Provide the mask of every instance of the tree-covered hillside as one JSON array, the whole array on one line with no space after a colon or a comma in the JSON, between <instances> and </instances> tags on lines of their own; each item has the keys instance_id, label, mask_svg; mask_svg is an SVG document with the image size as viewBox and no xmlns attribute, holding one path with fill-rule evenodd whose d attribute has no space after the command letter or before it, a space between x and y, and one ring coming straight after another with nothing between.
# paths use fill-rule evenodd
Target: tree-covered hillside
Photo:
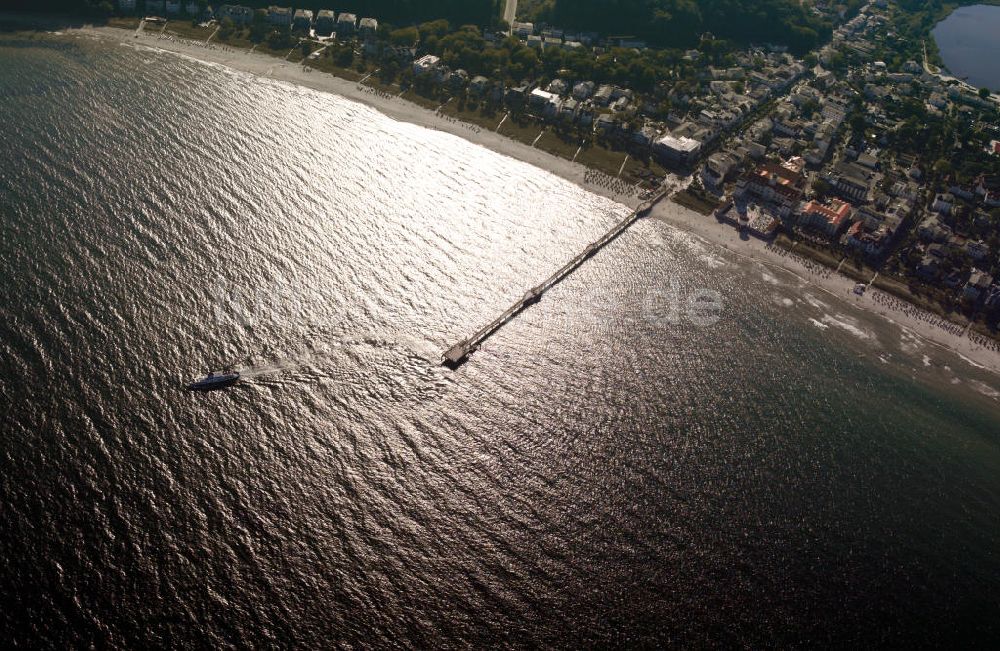
<instances>
[{"instance_id":1,"label":"tree-covered hillside","mask_svg":"<svg viewBox=\"0 0 1000 651\"><path fill-rule=\"evenodd\" d=\"M688 46L696 43L702 33L711 32L714 36L743 43L756 42L770 42L786 44L795 52L807 51L830 36L832 26L810 11L810 1L788 0L556 0L551 10L550 22L557 25L607 34L631 35L662 46ZM844 4L858 6L860 2L855 0Z\"/></svg>"},{"instance_id":2,"label":"tree-covered hillside","mask_svg":"<svg viewBox=\"0 0 1000 651\"><path fill-rule=\"evenodd\" d=\"M455 25L467 24L490 25L498 14L499 0L227 0L231 4L240 4L253 7L264 7L275 5L314 10L331 9L338 11L350 11L362 16L372 16L384 22L402 25L444 18ZM36 12L52 12L89 15L103 11L107 13L117 6L117 0L7 0L5 8ZM217 6L225 2L209 0L208 4ZM144 0L136 0L141 13ZM206 4L205 0L201 0L200 4Z\"/></svg>"}]
</instances>

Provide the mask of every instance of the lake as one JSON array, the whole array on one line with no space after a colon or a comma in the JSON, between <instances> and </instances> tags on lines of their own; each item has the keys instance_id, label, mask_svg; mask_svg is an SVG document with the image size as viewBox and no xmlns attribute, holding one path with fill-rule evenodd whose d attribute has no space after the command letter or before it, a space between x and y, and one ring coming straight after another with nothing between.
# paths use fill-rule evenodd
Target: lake
<instances>
[{"instance_id":1,"label":"lake","mask_svg":"<svg viewBox=\"0 0 1000 651\"><path fill-rule=\"evenodd\" d=\"M1000 6L974 5L957 9L933 28L932 33L946 67L955 77L966 78L969 83L979 87L987 87L996 92L1000 89L1000 18Z\"/></svg>"}]
</instances>

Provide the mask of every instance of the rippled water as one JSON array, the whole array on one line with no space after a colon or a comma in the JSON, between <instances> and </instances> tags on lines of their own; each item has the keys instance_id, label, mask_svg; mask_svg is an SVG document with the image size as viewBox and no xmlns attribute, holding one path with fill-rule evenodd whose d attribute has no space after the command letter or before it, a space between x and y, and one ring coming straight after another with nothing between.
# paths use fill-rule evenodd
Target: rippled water
<instances>
[{"instance_id":1,"label":"rippled water","mask_svg":"<svg viewBox=\"0 0 1000 651\"><path fill-rule=\"evenodd\" d=\"M399 123L347 100L163 54L69 38L0 41L0 216L0 348L3 637L22 643L121 645L350 645L892 643L996 639L1000 607L1000 426L993 378L782 274L737 259L659 222L641 221L496 335L458 372L439 367L440 352L491 319L628 211L553 176L442 133ZM699 289L718 291L724 305L717 323L701 327L671 313L670 291L686 299ZM242 368L249 379L229 391L194 395L180 389L192 376L223 365Z\"/></svg>"}]
</instances>

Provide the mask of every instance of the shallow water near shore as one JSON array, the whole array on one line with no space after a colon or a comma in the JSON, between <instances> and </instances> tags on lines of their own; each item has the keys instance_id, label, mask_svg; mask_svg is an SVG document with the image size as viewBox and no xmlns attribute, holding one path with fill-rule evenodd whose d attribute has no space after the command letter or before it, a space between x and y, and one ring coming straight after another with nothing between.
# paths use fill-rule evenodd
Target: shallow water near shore
<instances>
[{"instance_id":1,"label":"shallow water near shore","mask_svg":"<svg viewBox=\"0 0 1000 651\"><path fill-rule=\"evenodd\" d=\"M0 144L0 288L0 392L4 434L2 467L4 639L57 645L350 644L717 644L987 641L996 637L1000 611L1000 414L997 378L781 271L745 260L655 220L642 220L501 331L455 373L437 365L441 351L490 320L629 211L536 168L442 133L403 123L345 99L157 52L68 38L0 43L0 107L6 122ZM195 375L224 366L241 368L249 378L229 391L195 395L180 390ZM719 320L699 325L683 307L700 290L718 292Z\"/></svg>"}]
</instances>

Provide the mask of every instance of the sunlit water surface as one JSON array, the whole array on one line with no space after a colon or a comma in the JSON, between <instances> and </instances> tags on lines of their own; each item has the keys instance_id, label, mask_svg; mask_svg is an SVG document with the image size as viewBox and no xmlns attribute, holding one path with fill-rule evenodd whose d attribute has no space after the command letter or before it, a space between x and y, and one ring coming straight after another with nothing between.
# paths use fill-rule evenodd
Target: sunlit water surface
<instances>
[{"instance_id":1,"label":"sunlit water surface","mask_svg":"<svg viewBox=\"0 0 1000 651\"><path fill-rule=\"evenodd\" d=\"M441 351L484 324L628 212L622 207L542 171L442 133L398 122L344 99L159 53L68 38L28 42L10 37L0 42L0 216L0 402L3 426L0 498L4 638L25 643L120 645L303 645L632 644L892 643L991 639L1000 622L1000 423L995 378L839 300L657 222L641 221L492 338L457 372L438 366ZM241 367L248 379L229 391L193 395L180 389L194 375L223 366ZM704 289L718 292L724 305L717 323L698 326L674 303Z\"/></svg>"}]
</instances>

